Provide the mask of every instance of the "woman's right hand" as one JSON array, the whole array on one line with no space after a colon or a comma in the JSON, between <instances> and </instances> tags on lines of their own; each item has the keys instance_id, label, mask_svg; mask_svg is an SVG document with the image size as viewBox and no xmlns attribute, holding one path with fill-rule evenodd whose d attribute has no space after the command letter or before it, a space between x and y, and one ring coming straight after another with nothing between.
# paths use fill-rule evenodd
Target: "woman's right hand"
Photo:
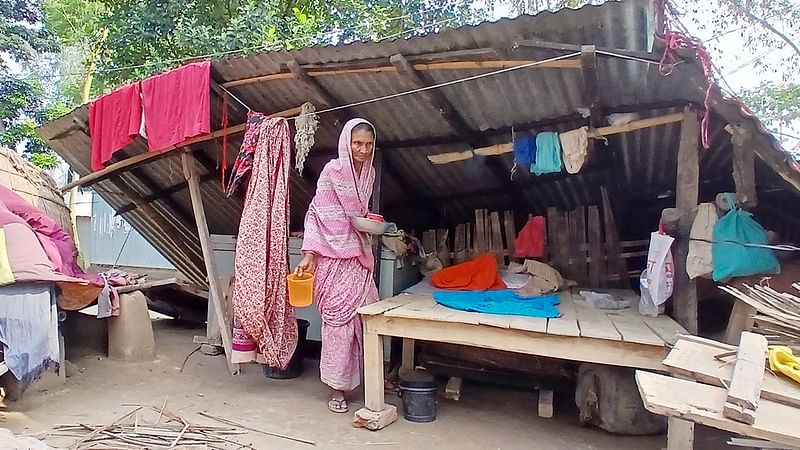
<instances>
[{"instance_id":1,"label":"woman's right hand","mask_svg":"<svg viewBox=\"0 0 800 450\"><path fill-rule=\"evenodd\" d=\"M301 276L305 272L313 273L315 269L315 265L316 263L315 258L315 254L311 252L304 252L303 257L294 272L297 276Z\"/></svg>"}]
</instances>

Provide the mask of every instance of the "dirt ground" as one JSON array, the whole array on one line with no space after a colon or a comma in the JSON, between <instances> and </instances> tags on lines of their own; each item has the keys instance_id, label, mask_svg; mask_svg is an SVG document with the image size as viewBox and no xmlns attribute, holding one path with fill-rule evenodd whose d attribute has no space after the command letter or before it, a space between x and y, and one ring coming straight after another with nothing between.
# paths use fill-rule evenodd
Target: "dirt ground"
<instances>
[{"instance_id":1,"label":"dirt ground","mask_svg":"<svg viewBox=\"0 0 800 450\"><path fill-rule=\"evenodd\" d=\"M191 337L204 331L180 326L168 320L156 320L155 324L158 359L150 363L119 363L91 353L71 361L80 369L68 379L65 386L43 392L28 392L21 401L9 404L9 412L0 413L0 425L18 433L33 433L46 431L56 424L75 423L110 423L132 409L121 405L128 403L161 406L166 399L166 408L191 422L219 426L195 413L203 411L259 429L287 434L316 442L316 449L376 448L381 449L428 448L460 449L592 449L637 450L660 449L665 446L665 437L619 437L597 430L579 427L570 398L557 396L556 417L552 419L537 418L537 393L466 382L460 402L440 400L438 418L431 424L413 424L400 418L395 424L377 433L351 427L352 414L334 415L326 409L327 391L319 381L316 360L305 359L305 375L296 380L273 380L265 378L258 366L246 366L238 377L228 376L224 357L209 357L196 352L189 360L181 374L180 367L186 357L195 347ZM310 446L254 433L235 438L259 449L306 449ZM363 405L361 393L351 396L351 412ZM56 445L68 445L75 440L53 438L50 442ZM398 397L388 396L387 402L400 405Z\"/></svg>"}]
</instances>

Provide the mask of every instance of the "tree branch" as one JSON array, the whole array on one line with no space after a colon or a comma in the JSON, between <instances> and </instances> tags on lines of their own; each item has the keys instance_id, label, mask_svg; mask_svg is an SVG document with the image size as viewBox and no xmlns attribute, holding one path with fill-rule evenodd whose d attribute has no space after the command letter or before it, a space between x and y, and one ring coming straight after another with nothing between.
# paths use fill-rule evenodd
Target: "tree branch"
<instances>
[{"instance_id":1,"label":"tree branch","mask_svg":"<svg viewBox=\"0 0 800 450\"><path fill-rule=\"evenodd\" d=\"M776 28L766 20L755 15L748 9L742 7L732 0L729 0L729 3L741 11L748 19L757 23L773 33L786 43L800 56L800 47L790 39L787 35Z\"/></svg>"}]
</instances>

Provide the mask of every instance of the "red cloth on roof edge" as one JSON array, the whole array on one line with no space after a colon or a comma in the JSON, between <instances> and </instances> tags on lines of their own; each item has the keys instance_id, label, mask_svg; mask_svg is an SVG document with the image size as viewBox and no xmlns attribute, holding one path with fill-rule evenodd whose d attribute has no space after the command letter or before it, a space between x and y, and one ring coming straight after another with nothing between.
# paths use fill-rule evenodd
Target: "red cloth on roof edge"
<instances>
[{"instance_id":1,"label":"red cloth on roof edge","mask_svg":"<svg viewBox=\"0 0 800 450\"><path fill-rule=\"evenodd\" d=\"M142 116L142 108L140 96L140 86L138 82L133 84L124 86L91 102L89 106L89 127L91 135L91 166L93 171L101 170L112 157L113 153L131 144L139 133Z\"/></svg>"},{"instance_id":2,"label":"red cloth on roof edge","mask_svg":"<svg viewBox=\"0 0 800 450\"><path fill-rule=\"evenodd\" d=\"M186 65L165 73L143 80L141 84L146 131L150 152L157 152L181 143L190 138L210 132L210 60Z\"/></svg>"},{"instance_id":3,"label":"red cloth on roof edge","mask_svg":"<svg viewBox=\"0 0 800 450\"><path fill-rule=\"evenodd\" d=\"M535 216L530 219L519 233L515 241L515 249L514 256L520 258L542 258L545 256L546 244L546 222L544 216Z\"/></svg>"}]
</instances>

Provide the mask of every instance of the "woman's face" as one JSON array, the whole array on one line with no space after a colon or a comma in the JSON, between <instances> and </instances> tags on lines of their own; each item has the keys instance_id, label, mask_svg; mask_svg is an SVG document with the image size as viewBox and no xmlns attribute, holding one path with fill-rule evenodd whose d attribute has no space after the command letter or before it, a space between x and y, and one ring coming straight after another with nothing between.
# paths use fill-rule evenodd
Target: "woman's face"
<instances>
[{"instance_id":1,"label":"woman's face","mask_svg":"<svg viewBox=\"0 0 800 450\"><path fill-rule=\"evenodd\" d=\"M375 141L374 134L370 131L362 129L359 129L352 132L351 139L351 147L352 157L354 162L363 163L368 162L373 154Z\"/></svg>"}]
</instances>

